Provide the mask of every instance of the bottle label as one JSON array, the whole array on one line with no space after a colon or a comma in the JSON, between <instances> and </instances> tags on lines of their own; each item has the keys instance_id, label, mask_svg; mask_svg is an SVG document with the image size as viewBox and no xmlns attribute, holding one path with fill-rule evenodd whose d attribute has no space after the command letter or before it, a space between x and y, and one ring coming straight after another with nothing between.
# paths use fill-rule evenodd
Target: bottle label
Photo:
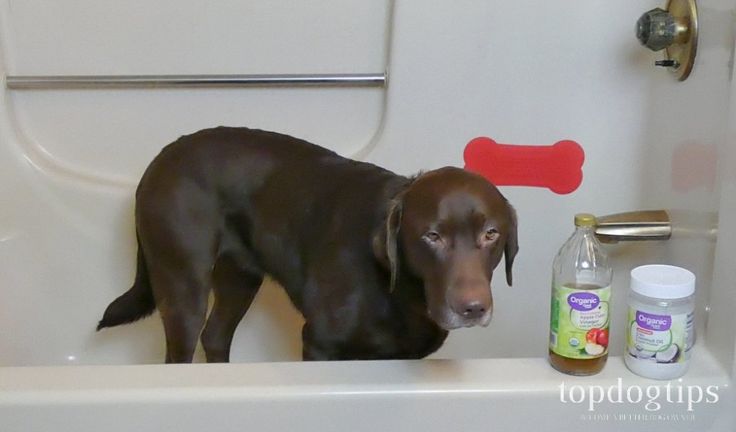
<instances>
[{"instance_id":1,"label":"bottle label","mask_svg":"<svg viewBox=\"0 0 736 432\"><path fill-rule=\"evenodd\" d=\"M573 359L590 359L600 357L607 354L609 339L609 312L610 286L593 289L580 289L562 285L555 287L552 298L550 336L550 350L561 356Z\"/></svg>"},{"instance_id":2,"label":"bottle label","mask_svg":"<svg viewBox=\"0 0 736 432\"><path fill-rule=\"evenodd\" d=\"M677 363L686 361L689 357L694 338L693 313L687 313L667 315L656 314L630 307L628 315L627 355L638 359L650 361L654 363Z\"/></svg>"}]
</instances>

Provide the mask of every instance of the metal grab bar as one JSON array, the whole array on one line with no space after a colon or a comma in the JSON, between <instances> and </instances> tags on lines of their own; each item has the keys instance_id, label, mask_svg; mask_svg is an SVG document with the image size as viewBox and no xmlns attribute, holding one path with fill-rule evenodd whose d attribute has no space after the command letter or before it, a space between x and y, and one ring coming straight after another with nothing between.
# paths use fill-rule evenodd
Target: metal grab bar
<instances>
[{"instance_id":1,"label":"metal grab bar","mask_svg":"<svg viewBox=\"0 0 736 432\"><path fill-rule=\"evenodd\" d=\"M378 87L384 87L387 80L386 73L370 73L366 74L273 74L251 75L134 75L44 76L6 76L6 88L12 90L94 89L159 88L201 88L224 87Z\"/></svg>"}]
</instances>

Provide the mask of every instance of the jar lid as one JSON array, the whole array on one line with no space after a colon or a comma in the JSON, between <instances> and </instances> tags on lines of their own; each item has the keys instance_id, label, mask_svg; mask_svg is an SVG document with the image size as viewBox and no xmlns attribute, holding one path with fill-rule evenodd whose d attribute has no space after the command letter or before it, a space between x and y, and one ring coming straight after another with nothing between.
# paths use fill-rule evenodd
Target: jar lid
<instances>
[{"instance_id":1,"label":"jar lid","mask_svg":"<svg viewBox=\"0 0 736 432\"><path fill-rule=\"evenodd\" d=\"M688 270L683 268L669 265L644 265L633 269L631 272L631 290L639 294L652 298L673 299L687 297L693 294L695 290L695 282L696 278L694 274Z\"/></svg>"},{"instance_id":2,"label":"jar lid","mask_svg":"<svg viewBox=\"0 0 736 432\"><path fill-rule=\"evenodd\" d=\"M577 213L574 218L574 222L575 226L580 227L590 227L596 225L596 218L594 215L587 213Z\"/></svg>"}]
</instances>

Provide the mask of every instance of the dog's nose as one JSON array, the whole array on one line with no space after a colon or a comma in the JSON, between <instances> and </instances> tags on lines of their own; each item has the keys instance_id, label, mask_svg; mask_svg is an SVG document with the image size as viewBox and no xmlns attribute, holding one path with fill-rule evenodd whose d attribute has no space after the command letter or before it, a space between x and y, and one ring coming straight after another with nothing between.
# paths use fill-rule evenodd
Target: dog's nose
<instances>
[{"instance_id":1,"label":"dog's nose","mask_svg":"<svg viewBox=\"0 0 736 432\"><path fill-rule=\"evenodd\" d=\"M461 314L465 319L470 320L481 318L485 313L487 309L480 301L472 300L467 302L461 306Z\"/></svg>"},{"instance_id":2,"label":"dog's nose","mask_svg":"<svg viewBox=\"0 0 736 432\"><path fill-rule=\"evenodd\" d=\"M451 303L451 307L453 311L467 321L473 321L483 317L492 309L492 302L489 290L473 290L460 293L454 299Z\"/></svg>"},{"instance_id":3,"label":"dog's nose","mask_svg":"<svg viewBox=\"0 0 736 432\"><path fill-rule=\"evenodd\" d=\"M492 308L493 304L490 287L490 282L484 279L468 277L460 277L455 280L454 283L448 291L449 296L448 301L451 310L463 320L469 323L474 322L488 315Z\"/></svg>"}]
</instances>

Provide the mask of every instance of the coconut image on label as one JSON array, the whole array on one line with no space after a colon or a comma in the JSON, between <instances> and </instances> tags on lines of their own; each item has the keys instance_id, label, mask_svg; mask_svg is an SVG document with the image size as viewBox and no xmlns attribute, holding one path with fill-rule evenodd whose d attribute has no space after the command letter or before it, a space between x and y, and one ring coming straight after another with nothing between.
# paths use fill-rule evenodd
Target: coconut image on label
<instances>
[{"instance_id":1,"label":"coconut image on label","mask_svg":"<svg viewBox=\"0 0 736 432\"><path fill-rule=\"evenodd\" d=\"M632 357L640 359L656 361L655 356L656 352L643 349L641 346L631 345L629 348L629 353Z\"/></svg>"},{"instance_id":2,"label":"coconut image on label","mask_svg":"<svg viewBox=\"0 0 736 432\"><path fill-rule=\"evenodd\" d=\"M655 358L658 363L676 363L678 360L681 351L677 344L671 344L670 346L663 350L656 353Z\"/></svg>"}]
</instances>

